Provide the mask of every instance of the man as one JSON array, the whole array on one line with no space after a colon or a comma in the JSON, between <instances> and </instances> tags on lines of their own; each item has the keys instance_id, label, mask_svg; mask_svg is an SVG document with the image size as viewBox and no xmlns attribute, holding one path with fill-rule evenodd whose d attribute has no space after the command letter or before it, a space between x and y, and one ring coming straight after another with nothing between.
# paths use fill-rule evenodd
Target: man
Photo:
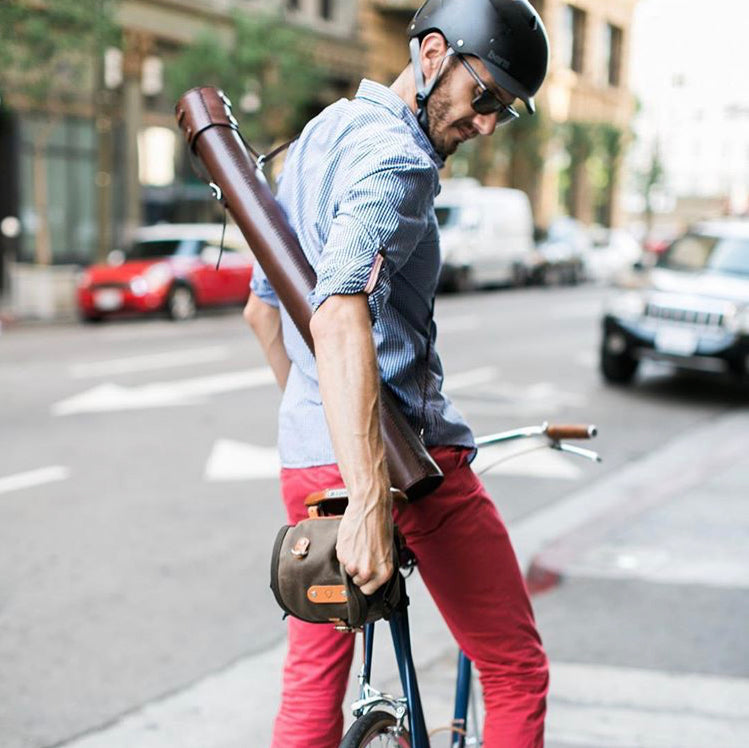
<instances>
[{"instance_id":1,"label":"man","mask_svg":"<svg viewBox=\"0 0 749 748\"><path fill-rule=\"evenodd\" d=\"M282 492L291 524L306 516L303 499L313 491L345 485L350 499L338 533L337 556L364 593L374 592L394 572L390 556L393 516L418 560L421 575L460 646L476 664L481 676L486 708L485 746L542 746L548 669L525 587L505 529L492 501L469 466L476 449L470 429L441 390L442 366L434 348L433 301L441 262L433 200L438 190L438 170L459 145L517 117L511 102L520 97L530 112L547 68L548 44L543 24L526 0L428 0L409 25L412 62L389 88L364 80L355 99L336 102L308 124L288 155L277 196L318 278L311 296L314 359L258 267L245 317L255 331L284 393L279 419ZM290 620L281 709L275 723L273 748L336 748L341 738L343 701L355 639L330 627ZM402 410L445 474L444 484L431 495L403 507L393 507L379 421L379 388L381 379L393 391Z\"/></svg>"}]
</instances>

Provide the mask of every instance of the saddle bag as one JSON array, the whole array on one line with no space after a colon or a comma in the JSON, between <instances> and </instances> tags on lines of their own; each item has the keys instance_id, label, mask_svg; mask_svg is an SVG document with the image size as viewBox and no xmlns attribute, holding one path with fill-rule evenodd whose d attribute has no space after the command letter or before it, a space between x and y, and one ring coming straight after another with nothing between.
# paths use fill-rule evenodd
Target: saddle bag
<instances>
[{"instance_id":1,"label":"saddle bag","mask_svg":"<svg viewBox=\"0 0 749 748\"><path fill-rule=\"evenodd\" d=\"M271 560L271 588L279 605L286 614L310 623L332 623L342 630L352 630L379 619L386 618L402 603L407 604L404 581L398 569L402 549L396 529L393 547L394 573L390 579L372 595L365 595L346 572L336 557L336 545L341 516L319 516L303 520L296 525L282 527L276 537Z\"/></svg>"}]
</instances>

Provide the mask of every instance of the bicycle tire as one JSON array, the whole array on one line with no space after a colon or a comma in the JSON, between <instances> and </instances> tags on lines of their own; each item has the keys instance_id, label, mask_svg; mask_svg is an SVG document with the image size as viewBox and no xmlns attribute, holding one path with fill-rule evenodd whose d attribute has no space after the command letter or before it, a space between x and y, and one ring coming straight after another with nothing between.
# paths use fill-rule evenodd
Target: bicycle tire
<instances>
[{"instance_id":1,"label":"bicycle tire","mask_svg":"<svg viewBox=\"0 0 749 748\"><path fill-rule=\"evenodd\" d=\"M363 715L356 720L345 734L339 748L364 748L368 747L375 748L410 748L411 743L408 731L404 729L400 735L396 735L393 729L396 724L396 719L392 714L379 710L375 710Z\"/></svg>"}]
</instances>

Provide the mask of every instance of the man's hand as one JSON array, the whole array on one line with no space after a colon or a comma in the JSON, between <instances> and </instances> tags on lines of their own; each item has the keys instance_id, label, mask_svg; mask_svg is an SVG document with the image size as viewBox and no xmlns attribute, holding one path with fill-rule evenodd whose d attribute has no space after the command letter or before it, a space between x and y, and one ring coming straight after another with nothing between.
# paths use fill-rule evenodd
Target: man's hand
<instances>
[{"instance_id":1,"label":"man's hand","mask_svg":"<svg viewBox=\"0 0 749 748\"><path fill-rule=\"evenodd\" d=\"M338 558L349 575L364 594L372 594L393 575L393 534L392 503L388 489L382 497L368 499L362 502L354 503L350 501L341 521L336 548Z\"/></svg>"}]
</instances>

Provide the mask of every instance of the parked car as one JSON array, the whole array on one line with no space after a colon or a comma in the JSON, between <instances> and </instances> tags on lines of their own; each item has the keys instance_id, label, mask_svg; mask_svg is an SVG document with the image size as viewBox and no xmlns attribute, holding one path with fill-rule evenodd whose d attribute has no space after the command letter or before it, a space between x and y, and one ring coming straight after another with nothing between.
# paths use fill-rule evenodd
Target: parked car
<instances>
[{"instance_id":1,"label":"parked car","mask_svg":"<svg viewBox=\"0 0 749 748\"><path fill-rule=\"evenodd\" d=\"M642 255L642 248L637 240L627 230L618 228L610 229L598 227L592 232L592 243L590 249L584 257L585 277L589 280L604 284L614 282L624 273L632 268L635 263L639 261Z\"/></svg>"},{"instance_id":2,"label":"parked car","mask_svg":"<svg viewBox=\"0 0 749 748\"><path fill-rule=\"evenodd\" d=\"M671 244L661 255L653 268L642 271L641 288L627 290L614 298L604 316L600 363L604 378L610 382L625 383L632 380L642 359L649 358L668 362L680 368L729 373L745 379L749 371L749 222L725 220L698 224Z\"/></svg>"},{"instance_id":3,"label":"parked car","mask_svg":"<svg viewBox=\"0 0 749 748\"><path fill-rule=\"evenodd\" d=\"M480 186L472 180L457 180L445 183L435 203L435 210L440 231L440 244L442 256L440 286L442 290L464 291L476 287L492 285L522 285L525 281L528 258L534 249L532 213L528 196L520 190Z\"/></svg>"},{"instance_id":4,"label":"parked car","mask_svg":"<svg viewBox=\"0 0 749 748\"><path fill-rule=\"evenodd\" d=\"M165 224L143 228L138 231L131 246L124 250L114 250L109 254L107 263L92 265L82 272L78 282L77 301L82 318L87 321L97 321L109 316L127 313L150 313L164 311L174 320L185 320L194 316L198 308L203 307L245 303L248 297L253 263L253 257L238 228L232 225L226 226L221 262L217 270L222 230L222 224Z\"/></svg>"},{"instance_id":5,"label":"parked car","mask_svg":"<svg viewBox=\"0 0 749 748\"><path fill-rule=\"evenodd\" d=\"M528 268L529 282L545 285L576 284L585 279L585 258L590 250L592 243L590 235L584 225L576 219L569 217L561 217L553 220L544 236L538 243Z\"/></svg>"}]
</instances>

